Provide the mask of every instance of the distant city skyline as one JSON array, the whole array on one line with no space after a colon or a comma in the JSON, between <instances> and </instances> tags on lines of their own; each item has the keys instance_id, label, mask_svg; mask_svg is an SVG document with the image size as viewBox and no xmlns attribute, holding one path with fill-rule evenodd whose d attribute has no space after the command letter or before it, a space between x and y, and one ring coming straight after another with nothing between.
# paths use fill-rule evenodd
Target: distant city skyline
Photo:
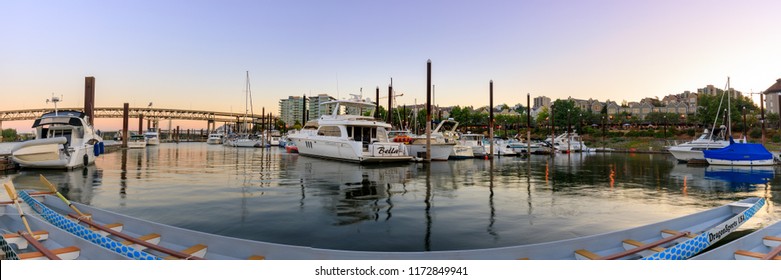
<instances>
[{"instance_id":1,"label":"distant city skyline","mask_svg":"<svg viewBox=\"0 0 781 280\"><path fill-rule=\"evenodd\" d=\"M13 0L0 2L0 35L5 41L0 46L0 111L52 107L44 102L54 94L63 97L62 107L82 107L85 75L96 77L96 107L118 107L127 102L133 107L144 107L151 102L157 107L233 112L244 111L245 70L250 72L254 111L279 112L279 100L292 96L327 94L341 99L360 92L373 99L376 86L385 97L392 77L395 92L405 94L396 103L410 105L425 102L425 61L431 58L437 105L482 107L488 104L488 81L494 80L494 104L525 104L525 93L554 100L567 98L630 101L691 91L709 85L722 89L730 76L732 87L745 93L762 92L781 77L781 44L775 12L781 9L781 1L666 1L626 1L604 0L572 1L302 1L30 1ZM29 128L29 123L3 122L3 128ZM113 120L100 120L97 125L113 125ZM750 96L758 104L759 96ZM191 128L206 127L197 123Z\"/></svg>"}]
</instances>

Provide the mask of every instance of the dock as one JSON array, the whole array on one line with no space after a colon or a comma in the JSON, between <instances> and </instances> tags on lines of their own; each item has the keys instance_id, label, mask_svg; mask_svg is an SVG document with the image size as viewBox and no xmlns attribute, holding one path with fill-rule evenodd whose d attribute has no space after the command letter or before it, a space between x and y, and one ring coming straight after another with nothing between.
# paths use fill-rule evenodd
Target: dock
<instances>
[{"instance_id":1,"label":"dock","mask_svg":"<svg viewBox=\"0 0 781 280\"><path fill-rule=\"evenodd\" d=\"M0 172L10 171L12 170L16 170L18 166L11 160L10 155L0 155Z\"/></svg>"}]
</instances>

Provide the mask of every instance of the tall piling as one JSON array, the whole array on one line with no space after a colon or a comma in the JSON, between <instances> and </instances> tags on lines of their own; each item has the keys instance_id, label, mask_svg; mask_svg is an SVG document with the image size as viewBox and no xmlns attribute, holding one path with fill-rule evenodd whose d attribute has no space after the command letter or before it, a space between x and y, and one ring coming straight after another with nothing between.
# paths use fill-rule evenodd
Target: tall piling
<instances>
[{"instance_id":1,"label":"tall piling","mask_svg":"<svg viewBox=\"0 0 781 280\"><path fill-rule=\"evenodd\" d=\"M431 74L432 68L431 61L430 58L427 62L427 92L426 115L426 157L425 159L427 163L431 161L431 102L431 95L432 83Z\"/></svg>"},{"instance_id":2,"label":"tall piling","mask_svg":"<svg viewBox=\"0 0 781 280\"><path fill-rule=\"evenodd\" d=\"M128 125L129 117L129 103L124 103L123 108L123 119L122 140L122 148L127 148L127 144L129 135L128 129L129 123Z\"/></svg>"},{"instance_id":3,"label":"tall piling","mask_svg":"<svg viewBox=\"0 0 781 280\"><path fill-rule=\"evenodd\" d=\"M374 117L375 119L379 119L379 88L377 85L376 89L375 106Z\"/></svg>"},{"instance_id":4,"label":"tall piling","mask_svg":"<svg viewBox=\"0 0 781 280\"><path fill-rule=\"evenodd\" d=\"M527 144L527 155L530 156L531 154L531 142L530 138L531 132L531 127L530 106L530 93L527 93Z\"/></svg>"},{"instance_id":5,"label":"tall piling","mask_svg":"<svg viewBox=\"0 0 781 280\"><path fill-rule=\"evenodd\" d=\"M306 105L307 101L306 95L303 95L303 99L302 118L301 127L303 128L307 121L306 117L307 109Z\"/></svg>"},{"instance_id":6,"label":"tall piling","mask_svg":"<svg viewBox=\"0 0 781 280\"><path fill-rule=\"evenodd\" d=\"M493 82L491 79L489 82L489 137L490 149L489 153L489 157L493 159L494 151L494 124L493 101Z\"/></svg>"},{"instance_id":7,"label":"tall piling","mask_svg":"<svg viewBox=\"0 0 781 280\"><path fill-rule=\"evenodd\" d=\"M391 125L392 127L392 101L393 97L392 88L392 78L391 80L391 84L389 84L388 91L388 99L387 118L387 123Z\"/></svg>"},{"instance_id":8,"label":"tall piling","mask_svg":"<svg viewBox=\"0 0 781 280\"><path fill-rule=\"evenodd\" d=\"M84 113L88 118L89 124L94 126L94 114L95 92L95 78L91 76L87 76L89 77L85 77L85 81L84 104Z\"/></svg>"}]
</instances>

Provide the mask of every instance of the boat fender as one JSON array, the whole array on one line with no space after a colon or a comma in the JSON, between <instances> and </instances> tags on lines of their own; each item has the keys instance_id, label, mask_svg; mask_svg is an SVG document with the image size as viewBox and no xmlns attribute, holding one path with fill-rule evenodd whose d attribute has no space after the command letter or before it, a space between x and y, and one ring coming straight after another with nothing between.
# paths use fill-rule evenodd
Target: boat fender
<instances>
[{"instance_id":1,"label":"boat fender","mask_svg":"<svg viewBox=\"0 0 781 280\"><path fill-rule=\"evenodd\" d=\"M96 155L96 157L100 155L100 150L99 143L95 143L93 146L93 153L95 157Z\"/></svg>"},{"instance_id":2,"label":"boat fender","mask_svg":"<svg viewBox=\"0 0 781 280\"><path fill-rule=\"evenodd\" d=\"M104 142L99 142L100 154L105 154L105 147Z\"/></svg>"},{"instance_id":3,"label":"boat fender","mask_svg":"<svg viewBox=\"0 0 781 280\"><path fill-rule=\"evenodd\" d=\"M85 168L86 167L88 166L89 159L88 155L85 154L83 158L83 162Z\"/></svg>"}]
</instances>

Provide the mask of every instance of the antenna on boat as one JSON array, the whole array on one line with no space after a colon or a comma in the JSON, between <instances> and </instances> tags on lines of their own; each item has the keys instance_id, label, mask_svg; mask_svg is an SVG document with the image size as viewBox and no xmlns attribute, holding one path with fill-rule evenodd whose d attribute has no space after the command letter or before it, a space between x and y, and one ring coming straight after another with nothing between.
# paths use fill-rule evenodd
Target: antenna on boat
<instances>
[{"instance_id":1,"label":"antenna on boat","mask_svg":"<svg viewBox=\"0 0 781 280\"><path fill-rule=\"evenodd\" d=\"M51 100L50 99L46 99L46 103L52 102L53 104L54 102L55 110L55 116L59 114L58 113L57 103L61 101L61 97L56 97L53 92Z\"/></svg>"}]
</instances>

